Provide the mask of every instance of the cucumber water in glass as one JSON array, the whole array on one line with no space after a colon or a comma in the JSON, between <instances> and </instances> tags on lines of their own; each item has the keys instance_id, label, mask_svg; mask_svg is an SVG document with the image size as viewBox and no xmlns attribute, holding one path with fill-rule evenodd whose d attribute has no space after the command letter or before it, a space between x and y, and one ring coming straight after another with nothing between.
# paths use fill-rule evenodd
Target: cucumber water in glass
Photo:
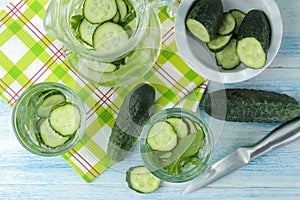
<instances>
[{"instance_id":1,"label":"cucumber water in glass","mask_svg":"<svg viewBox=\"0 0 300 200\"><path fill-rule=\"evenodd\" d=\"M77 144L84 134L86 117L86 113L84 105L79 96L72 90L68 87L62 84L49 82L45 82L32 85L20 95L14 106L12 116L12 126L15 134L21 145L30 152L42 156L55 156L60 155L72 149Z\"/></svg>"},{"instance_id":2,"label":"cucumber water in glass","mask_svg":"<svg viewBox=\"0 0 300 200\"><path fill-rule=\"evenodd\" d=\"M189 110L181 108L172 108L163 110L153 115L143 128L141 136L140 145L141 154L145 165L153 174L162 180L176 183L185 182L193 179L199 175L205 169L210 158L213 146L213 141L212 136L205 122L199 118L197 114Z\"/></svg>"}]
</instances>

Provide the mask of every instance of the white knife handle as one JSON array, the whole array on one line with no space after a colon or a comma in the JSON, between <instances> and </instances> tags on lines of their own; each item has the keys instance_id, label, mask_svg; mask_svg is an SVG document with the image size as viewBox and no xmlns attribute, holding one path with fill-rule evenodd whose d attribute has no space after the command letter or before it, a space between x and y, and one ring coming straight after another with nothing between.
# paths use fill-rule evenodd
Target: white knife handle
<instances>
[{"instance_id":1,"label":"white knife handle","mask_svg":"<svg viewBox=\"0 0 300 200\"><path fill-rule=\"evenodd\" d=\"M251 160L252 160L276 148L282 146L286 145L300 138L300 117L298 117L294 119L283 124L272 131L265 137L253 146L247 148L250 154Z\"/></svg>"}]
</instances>

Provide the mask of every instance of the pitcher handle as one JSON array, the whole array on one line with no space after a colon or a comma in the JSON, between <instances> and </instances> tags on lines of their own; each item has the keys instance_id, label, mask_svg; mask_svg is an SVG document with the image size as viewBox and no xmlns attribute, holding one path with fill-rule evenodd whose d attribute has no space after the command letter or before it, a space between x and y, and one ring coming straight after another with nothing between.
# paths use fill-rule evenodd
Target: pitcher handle
<instances>
[{"instance_id":1,"label":"pitcher handle","mask_svg":"<svg viewBox=\"0 0 300 200\"><path fill-rule=\"evenodd\" d=\"M155 8L163 6L167 6L167 12L169 16L169 17L173 17L176 16L179 5L181 1L182 0L149 0L150 6L151 8Z\"/></svg>"}]
</instances>

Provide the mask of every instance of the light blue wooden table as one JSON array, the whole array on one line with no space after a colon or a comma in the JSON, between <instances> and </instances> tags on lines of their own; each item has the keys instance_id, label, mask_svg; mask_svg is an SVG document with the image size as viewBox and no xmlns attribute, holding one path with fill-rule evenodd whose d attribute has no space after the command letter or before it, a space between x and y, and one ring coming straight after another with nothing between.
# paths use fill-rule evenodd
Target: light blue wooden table
<instances>
[{"instance_id":1,"label":"light blue wooden table","mask_svg":"<svg viewBox=\"0 0 300 200\"><path fill-rule=\"evenodd\" d=\"M239 199L300 199L300 140L280 149L274 151L255 160L248 165L203 189L191 194L183 195L183 188L178 186L163 186L154 193L147 195L139 194L127 188L124 171L113 167L107 170L90 184L85 183L76 173L61 157L45 158L33 155L24 150L17 141L11 128L10 119L12 109L2 100L0 101L0 199ZM300 102L300 0L277 0L282 13L284 25L284 34L281 48L277 57L268 69L257 77L243 83L227 85L226 87L244 87L270 90L285 93L294 97ZM280 124L225 123L221 136L215 148L210 164L211 164L240 146L253 144ZM130 160L125 160L124 165L130 165ZM8 0L1 0L0 6Z\"/></svg>"}]
</instances>

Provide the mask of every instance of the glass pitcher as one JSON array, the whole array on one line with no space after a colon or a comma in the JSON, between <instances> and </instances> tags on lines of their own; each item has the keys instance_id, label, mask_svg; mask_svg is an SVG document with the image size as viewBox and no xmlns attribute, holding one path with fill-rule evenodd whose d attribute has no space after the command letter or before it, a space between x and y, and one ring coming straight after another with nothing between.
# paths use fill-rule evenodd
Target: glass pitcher
<instances>
[{"instance_id":1,"label":"glass pitcher","mask_svg":"<svg viewBox=\"0 0 300 200\"><path fill-rule=\"evenodd\" d=\"M161 39L160 22L157 15L153 9L155 7L165 5L171 5L168 10L171 15L174 15L174 4L175 0L164 0L162 1L152 0L56 0L51 0L44 19L44 29L51 35L63 43L67 49L68 60L71 65L82 77L91 82L105 86L118 86L128 84L142 77L154 64L159 54L161 45Z\"/></svg>"}]
</instances>

